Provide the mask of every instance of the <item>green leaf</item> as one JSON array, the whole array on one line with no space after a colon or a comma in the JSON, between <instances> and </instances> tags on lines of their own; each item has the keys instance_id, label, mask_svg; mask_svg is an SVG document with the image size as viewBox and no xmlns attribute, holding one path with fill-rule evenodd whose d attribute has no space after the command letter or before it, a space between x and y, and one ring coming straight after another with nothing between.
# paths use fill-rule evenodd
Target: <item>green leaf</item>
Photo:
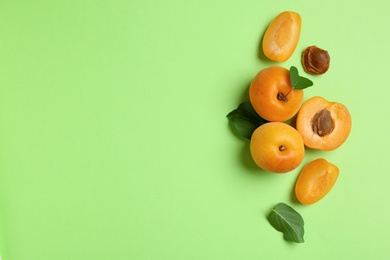
<instances>
[{"instance_id":1,"label":"green leaf","mask_svg":"<svg viewBox=\"0 0 390 260\"><path fill-rule=\"evenodd\" d=\"M310 80L304 77L299 76L298 70L296 67L292 66L290 68L290 80L291 86L295 89L301 90L311 86L313 86L313 82Z\"/></svg>"},{"instance_id":2,"label":"green leaf","mask_svg":"<svg viewBox=\"0 0 390 260\"><path fill-rule=\"evenodd\" d=\"M284 233L284 238L285 240L299 243L303 243L304 241L303 237L304 233L304 222L302 216L296 211L291 207L283 203L279 203L272 209L270 214L268 215L268 219L271 225L277 230Z\"/></svg>"},{"instance_id":3,"label":"green leaf","mask_svg":"<svg viewBox=\"0 0 390 260\"><path fill-rule=\"evenodd\" d=\"M261 125L267 122L267 121L260 117L254 109L249 101L245 101L238 106L238 108L232 111L227 115L228 119L232 122L234 127L241 136L245 138L250 139L255 129Z\"/></svg>"}]
</instances>

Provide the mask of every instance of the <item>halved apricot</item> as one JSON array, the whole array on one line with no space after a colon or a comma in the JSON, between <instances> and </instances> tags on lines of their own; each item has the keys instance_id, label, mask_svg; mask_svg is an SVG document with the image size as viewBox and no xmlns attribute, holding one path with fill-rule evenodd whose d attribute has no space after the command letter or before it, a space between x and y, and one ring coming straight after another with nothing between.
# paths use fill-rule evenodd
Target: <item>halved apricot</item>
<instances>
[{"instance_id":1,"label":"halved apricot","mask_svg":"<svg viewBox=\"0 0 390 260\"><path fill-rule=\"evenodd\" d=\"M269 121L273 121L280 122L285 121L293 117L298 111L303 101L303 91L299 90L293 89L290 82L290 71L280 66L271 66L260 71L253 80L250 86L249 95L251 104L257 113L263 118Z\"/></svg>"},{"instance_id":2,"label":"halved apricot","mask_svg":"<svg viewBox=\"0 0 390 260\"><path fill-rule=\"evenodd\" d=\"M300 35L301 27L301 17L297 12L286 11L281 13L271 22L266 31L264 35L262 45L265 56L274 61L284 62L284 61L288 60L293 53L298 43Z\"/></svg>"},{"instance_id":3,"label":"halved apricot","mask_svg":"<svg viewBox=\"0 0 390 260\"><path fill-rule=\"evenodd\" d=\"M298 131L302 136L305 144L308 148L330 151L336 149L344 143L350 134L352 123L351 116L347 108L343 104L336 102L330 102L323 98L318 96L309 99L303 104L298 114L296 122L296 127Z\"/></svg>"},{"instance_id":4,"label":"halved apricot","mask_svg":"<svg viewBox=\"0 0 390 260\"><path fill-rule=\"evenodd\" d=\"M338 167L333 164L322 158L319 158L308 163L302 170L297 180L295 187L295 193L298 200L303 204L312 204L318 201L324 197L331 190L335 183L338 177L339 173Z\"/></svg>"},{"instance_id":5,"label":"halved apricot","mask_svg":"<svg viewBox=\"0 0 390 260\"><path fill-rule=\"evenodd\" d=\"M285 123L279 122L269 122L260 126L253 132L250 143L250 149L252 157L256 164L264 170L276 173L285 173L293 170L298 167L304 158L305 151L302 138L295 128Z\"/></svg>"}]
</instances>

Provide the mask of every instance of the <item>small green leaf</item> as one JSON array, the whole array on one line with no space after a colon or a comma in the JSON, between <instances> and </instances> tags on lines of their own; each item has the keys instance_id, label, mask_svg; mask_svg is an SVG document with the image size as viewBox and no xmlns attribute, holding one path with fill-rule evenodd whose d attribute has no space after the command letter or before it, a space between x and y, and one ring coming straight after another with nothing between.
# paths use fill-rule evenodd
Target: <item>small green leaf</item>
<instances>
[{"instance_id":1,"label":"small green leaf","mask_svg":"<svg viewBox=\"0 0 390 260\"><path fill-rule=\"evenodd\" d=\"M295 89L301 90L311 86L313 86L313 82L310 80L304 77L299 76L298 70L295 66L291 66L290 69L290 80L291 86Z\"/></svg>"},{"instance_id":2,"label":"small green leaf","mask_svg":"<svg viewBox=\"0 0 390 260\"><path fill-rule=\"evenodd\" d=\"M279 203L272 209L270 214L268 215L268 219L271 225L278 231L283 232L285 240L300 243L304 242L303 235L304 237L304 222L302 216L296 211L291 207L283 203Z\"/></svg>"},{"instance_id":3,"label":"small green leaf","mask_svg":"<svg viewBox=\"0 0 390 260\"><path fill-rule=\"evenodd\" d=\"M247 101L240 104L237 109L233 110L227 115L228 119L232 122L234 127L241 136L245 138L250 139L255 129L261 125L267 122L267 121L260 117L254 109L249 101Z\"/></svg>"},{"instance_id":4,"label":"small green leaf","mask_svg":"<svg viewBox=\"0 0 390 260\"><path fill-rule=\"evenodd\" d=\"M291 66L290 69L290 82L293 88L294 88L298 81L300 76L299 76L297 68L295 66Z\"/></svg>"}]
</instances>

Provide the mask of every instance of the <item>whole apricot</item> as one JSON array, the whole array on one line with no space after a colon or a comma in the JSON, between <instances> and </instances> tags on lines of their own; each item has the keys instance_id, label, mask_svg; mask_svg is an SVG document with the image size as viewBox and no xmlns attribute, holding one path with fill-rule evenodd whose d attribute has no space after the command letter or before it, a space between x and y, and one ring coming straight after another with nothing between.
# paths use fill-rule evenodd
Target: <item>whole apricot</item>
<instances>
[{"instance_id":1,"label":"whole apricot","mask_svg":"<svg viewBox=\"0 0 390 260\"><path fill-rule=\"evenodd\" d=\"M352 122L351 116L347 108L343 104L336 102L330 102L323 98L318 96L309 99L303 104L298 114L296 122L296 127L299 133L302 135L305 145L310 148L328 151L334 150L343 144L349 136L351 130Z\"/></svg>"},{"instance_id":2,"label":"whole apricot","mask_svg":"<svg viewBox=\"0 0 390 260\"><path fill-rule=\"evenodd\" d=\"M333 164L322 158L319 158L308 163L302 170L297 180L295 187L295 193L298 200L303 204L312 204L320 200L331 190L335 183L338 177L339 173L338 167Z\"/></svg>"},{"instance_id":3,"label":"whole apricot","mask_svg":"<svg viewBox=\"0 0 390 260\"><path fill-rule=\"evenodd\" d=\"M294 89L291 85L290 80L290 71L280 66L271 66L260 71L253 80L250 86L249 93L250 101L254 109L260 116L268 121L273 121L280 122L285 121L293 117L301 107L303 99L303 91Z\"/></svg>"},{"instance_id":4,"label":"whole apricot","mask_svg":"<svg viewBox=\"0 0 390 260\"><path fill-rule=\"evenodd\" d=\"M285 173L293 170L299 166L303 159L305 153L304 144L301 136L296 129L285 123L279 122L269 122L260 126L253 132L250 143L250 150L253 159L258 166L267 171L277 173Z\"/></svg>"},{"instance_id":5,"label":"whole apricot","mask_svg":"<svg viewBox=\"0 0 390 260\"><path fill-rule=\"evenodd\" d=\"M277 16L273 20L268 27L264 35L262 43L263 52L270 60L282 62L288 60L293 53L298 43L300 37L301 25L301 17L297 12L286 11L281 13Z\"/></svg>"}]
</instances>

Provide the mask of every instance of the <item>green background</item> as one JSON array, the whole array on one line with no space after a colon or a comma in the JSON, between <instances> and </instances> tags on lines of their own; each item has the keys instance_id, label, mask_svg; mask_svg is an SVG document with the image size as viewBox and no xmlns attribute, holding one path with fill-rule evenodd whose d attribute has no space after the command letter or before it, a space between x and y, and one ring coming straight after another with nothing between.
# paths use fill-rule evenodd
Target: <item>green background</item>
<instances>
[{"instance_id":1,"label":"green background","mask_svg":"<svg viewBox=\"0 0 390 260\"><path fill-rule=\"evenodd\" d=\"M390 2L386 0L355 1L275 1L253 0L232 1L178 0L81 0L55 1L0 0L0 249L3 260L168 259L363 259L385 259L390 253L389 231L389 121L390 15ZM293 65L314 82L314 86L305 91L305 99L317 95L346 104L353 118L352 134L343 146L332 152L308 151L302 165L293 172L281 175L264 172L255 166L250 156L248 142L237 137L225 116L247 97L247 89L254 75L263 68L276 64L288 68ZM296 51L288 61L281 63L266 61L259 47L265 28L277 14L290 9L302 15L302 32ZM340 168L340 176L332 191L322 200L310 206L299 205L292 192L294 183L303 164L322 156ZM273 229L265 217L278 202L285 202L300 212L305 221L305 244L296 244L284 241L281 233ZM303 72L300 59L303 48L314 44L329 51L332 62L329 71L321 76L311 76Z\"/></svg>"}]
</instances>

